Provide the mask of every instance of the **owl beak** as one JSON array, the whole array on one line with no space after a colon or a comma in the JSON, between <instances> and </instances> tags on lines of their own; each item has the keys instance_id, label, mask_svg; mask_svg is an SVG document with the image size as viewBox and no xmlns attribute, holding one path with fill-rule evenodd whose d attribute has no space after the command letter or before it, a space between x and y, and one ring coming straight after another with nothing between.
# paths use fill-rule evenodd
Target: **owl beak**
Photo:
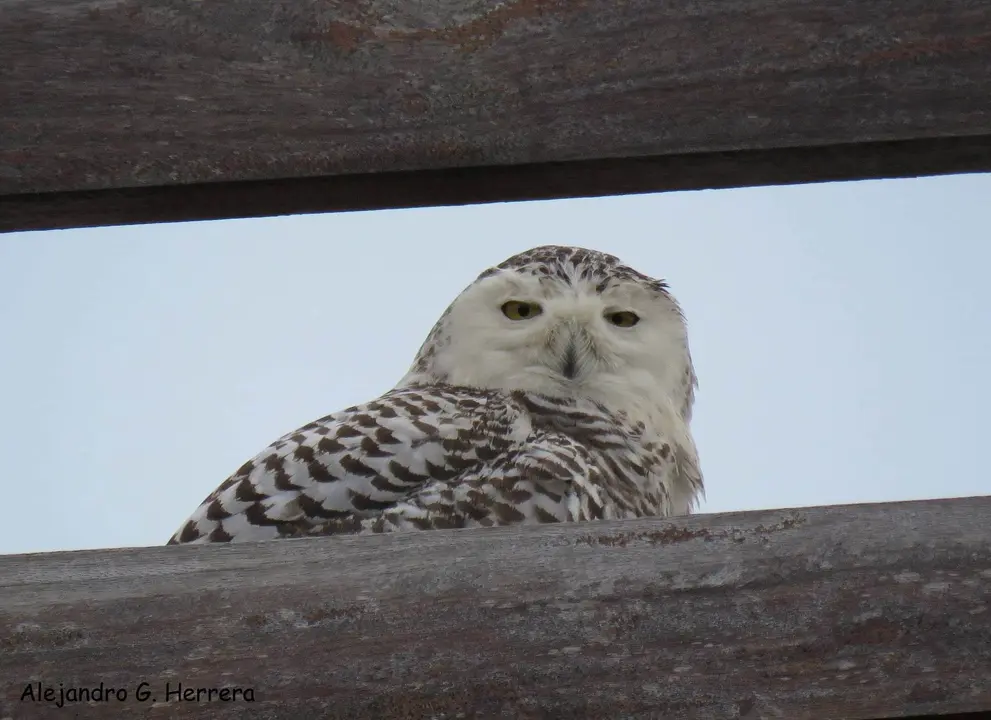
<instances>
[{"instance_id":1,"label":"owl beak","mask_svg":"<svg viewBox=\"0 0 991 720\"><path fill-rule=\"evenodd\" d=\"M579 323L569 322L562 330L558 354L558 369L565 378L572 380L579 378L585 373L591 342L587 332Z\"/></svg>"},{"instance_id":2,"label":"owl beak","mask_svg":"<svg viewBox=\"0 0 991 720\"><path fill-rule=\"evenodd\" d=\"M571 337L566 347L561 367L561 371L564 376L569 379L574 379L578 372L578 352L575 340Z\"/></svg>"}]
</instances>

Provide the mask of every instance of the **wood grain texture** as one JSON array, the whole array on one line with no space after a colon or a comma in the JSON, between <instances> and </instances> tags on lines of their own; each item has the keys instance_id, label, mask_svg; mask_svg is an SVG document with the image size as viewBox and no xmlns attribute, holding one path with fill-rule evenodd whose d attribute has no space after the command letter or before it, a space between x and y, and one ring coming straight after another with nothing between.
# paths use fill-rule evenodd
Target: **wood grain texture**
<instances>
[{"instance_id":1,"label":"wood grain texture","mask_svg":"<svg viewBox=\"0 0 991 720\"><path fill-rule=\"evenodd\" d=\"M623 194L839 180L904 177L991 170L991 135L779 149L580 161L250 181L219 182L74 192L22 194L0 198L0 232L127 224L271 216L275 215L607 196Z\"/></svg>"},{"instance_id":2,"label":"wood grain texture","mask_svg":"<svg viewBox=\"0 0 991 720\"><path fill-rule=\"evenodd\" d=\"M724 718L818 720L901 717L991 710L991 497L753 512L683 518L419 533L376 537L335 537L252 544L87 551L0 557L0 717L297 718ZM20 699L30 682L52 687L109 686L130 689L129 700L63 707ZM233 686L253 689L254 702L164 702L165 683L202 688ZM138 683L147 682L159 703L133 699Z\"/></svg>"},{"instance_id":3,"label":"wood grain texture","mask_svg":"<svg viewBox=\"0 0 991 720\"><path fill-rule=\"evenodd\" d=\"M475 188L473 202L548 195L538 180L549 173L563 196L762 183L761 171L718 173L723 161L700 175L696 164L668 164L675 175L599 178L567 181L568 175L596 173L578 162L824 148L864 143L869 157L874 143L958 139L965 160L908 148L902 171L913 174L991 169L991 5L984 0L702 0L663 2L651 0L433 0L421 4L387 0L211 3L189 0L0 0L0 228L8 229L116 222L153 215L185 220L186 201L169 207L169 196L104 195L118 190L311 178L364 178L315 203L318 184L307 187L309 201L269 200L270 213L394 206L459 202L457 175L440 175L432 194L417 190L420 171L526 166L537 170L517 176L524 188L498 187L497 175ZM773 182L879 176L868 156L861 165L848 158L834 166L794 151ZM252 214L254 205L234 193L212 213ZM372 187L381 172L410 173L387 194Z\"/></svg>"}]
</instances>

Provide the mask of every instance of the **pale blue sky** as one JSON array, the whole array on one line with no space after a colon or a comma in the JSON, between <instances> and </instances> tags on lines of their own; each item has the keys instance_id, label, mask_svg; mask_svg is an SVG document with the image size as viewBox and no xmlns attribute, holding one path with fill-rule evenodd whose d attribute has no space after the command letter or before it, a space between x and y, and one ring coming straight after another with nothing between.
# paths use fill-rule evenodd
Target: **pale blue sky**
<instances>
[{"instance_id":1,"label":"pale blue sky","mask_svg":"<svg viewBox=\"0 0 991 720\"><path fill-rule=\"evenodd\" d=\"M202 499L235 468L285 431L385 391L399 379L437 315L483 269L527 247L549 243L581 245L614 253L647 274L666 278L686 311L700 385L694 428L707 485L702 512L988 494L991 486L984 464L991 361L991 174L934 178L681 193L612 198L0 235L0 481L5 512L0 528L0 553L162 544Z\"/></svg>"}]
</instances>

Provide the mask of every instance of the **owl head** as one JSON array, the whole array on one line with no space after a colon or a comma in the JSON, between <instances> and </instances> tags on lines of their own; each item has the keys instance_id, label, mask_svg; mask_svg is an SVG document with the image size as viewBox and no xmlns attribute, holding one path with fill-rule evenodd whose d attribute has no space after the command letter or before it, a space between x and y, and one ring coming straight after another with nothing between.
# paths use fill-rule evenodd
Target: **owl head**
<instances>
[{"instance_id":1,"label":"owl head","mask_svg":"<svg viewBox=\"0 0 991 720\"><path fill-rule=\"evenodd\" d=\"M455 299L430 333L401 385L438 382L492 389L530 391L557 397L587 398L611 408L639 416L659 408L670 408L685 424L690 421L696 381L688 345L686 324L679 306L663 281L651 278L621 263L615 256L577 247L541 246L514 256L484 272Z\"/></svg>"}]
</instances>

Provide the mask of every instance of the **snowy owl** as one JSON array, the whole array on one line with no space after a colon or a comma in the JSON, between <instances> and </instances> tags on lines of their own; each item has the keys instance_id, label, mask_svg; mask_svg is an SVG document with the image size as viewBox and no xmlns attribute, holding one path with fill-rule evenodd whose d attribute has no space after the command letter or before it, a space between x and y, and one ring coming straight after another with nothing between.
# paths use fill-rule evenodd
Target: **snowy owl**
<instances>
[{"instance_id":1,"label":"snowy owl","mask_svg":"<svg viewBox=\"0 0 991 720\"><path fill-rule=\"evenodd\" d=\"M331 414L285 435L241 467L208 496L170 540L169 544L263 540L314 535L403 531L687 514L703 493L702 475L690 427L696 382L683 314L665 282L643 275L609 254L575 247L543 246L519 254L484 272L457 297L437 321L399 385L375 400Z\"/></svg>"}]
</instances>

